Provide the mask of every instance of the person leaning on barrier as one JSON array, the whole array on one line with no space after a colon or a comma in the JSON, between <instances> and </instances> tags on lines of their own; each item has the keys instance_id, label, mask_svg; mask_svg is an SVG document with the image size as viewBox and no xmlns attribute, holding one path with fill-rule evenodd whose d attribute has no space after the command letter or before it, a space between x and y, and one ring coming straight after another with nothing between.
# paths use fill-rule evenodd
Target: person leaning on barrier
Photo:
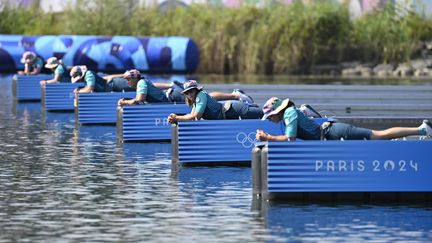
<instances>
[{"instance_id":1,"label":"person leaning on barrier","mask_svg":"<svg viewBox=\"0 0 432 243\"><path fill-rule=\"evenodd\" d=\"M36 55L36 53L29 51L25 51L27 52L24 52L20 61L24 64L24 71L19 71L18 74L23 75L36 75L40 73L42 69L44 63L42 59Z\"/></svg>"},{"instance_id":2,"label":"person leaning on barrier","mask_svg":"<svg viewBox=\"0 0 432 243\"><path fill-rule=\"evenodd\" d=\"M136 90L136 98L128 100L122 99L118 100L118 106L127 105L144 104L145 102L154 103L159 103L184 102L184 98L181 92L183 89L183 84L177 81L174 81L170 83L154 83L143 77L139 71L135 69L126 71L123 75L123 78L127 80L129 87Z\"/></svg>"},{"instance_id":3,"label":"person leaning on barrier","mask_svg":"<svg viewBox=\"0 0 432 243\"><path fill-rule=\"evenodd\" d=\"M80 93L103 92L107 92L108 90L107 84L106 80L101 77L94 72L90 70L89 71L85 65L80 65L82 66L75 66L71 69L70 73L71 79L71 83L81 82L85 82L85 87L81 88L76 88L73 93Z\"/></svg>"},{"instance_id":4,"label":"person leaning on barrier","mask_svg":"<svg viewBox=\"0 0 432 243\"><path fill-rule=\"evenodd\" d=\"M69 83L71 80L66 68L62 61L56 57L50 57L45 65L45 68L50 69L53 73L53 79L40 81L40 86L44 86L49 83L56 83L60 82L65 83Z\"/></svg>"},{"instance_id":5,"label":"person leaning on barrier","mask_svg":"<svg viewBox=\"0 0 432 243\"><path fill-rule=\"evenodd\" d=\"M342 123L336 123L326 122L322 125L317 124L314 120L310 119L306 116L300 110L296 108L293 102L288 99L282 100L276 97L271 97L265 104L263 108L264 115L262 119L265 120L267 119L275 123L282 121L286 126L284 135L270 135L261 130L257 130L256 138L261 141L294 141L298 138L305 140L353 140L385 140L415 135L423 135L432 136L432 123L426 119L419 127L395 127L380 131L357 127L350 124Z\"/></svg>"},{"instance_id":6,"label":"person leaning on barrier","mask_svg":"<svg viewBox=\"0 0 432 243\"><path fill-rule=\"evenodd\" d=\"M71 70L70 74L72 83L81 82L85 83L85 87L81 88L76 88L73 93L80 93L103 92L112 92L133 91L128 86L126 80L121 77L123 75L119 74L113 75L109 75L102 77L90 70L88 70L86 66L82 65L83 66L74 66Z\"/></svg>"},{"instance_id":7,"label":"person leaning on barrier","mask_svg":"<svg viewBox=\"0 0 432 243\"><path fill-rule=\"evenodd\" d=\"M217 92L215 97L203 90L203 88L198 86L198 83L194 80L190 80L184 84L184 89L182 93L186 96L186 103L190 106L192 106L192 110L190 114L182 115L170 114L168 117L168 122L173 123L180 121L206 119L210 120L225 119L257 119L261 118L263 114L260 108L256 105L237 100L227 101L224 105L216 100L224 97L216 96L224 93ZM226 95L228 98L229 94Z\"/></svg>"},{"instance_id":8,"label":"person leaning on barrier","mask_svg":"<svg viewBox=\"0 0 432 243\"><path fill-rule=\"evenodd\" d=\"M127 79L123 78L123 74L113 74L111 75L107 75L102 77L107 83L107 92L130 92L135 91L135 89L129 86L128 83Z\"/></svg>"}]
</instances>

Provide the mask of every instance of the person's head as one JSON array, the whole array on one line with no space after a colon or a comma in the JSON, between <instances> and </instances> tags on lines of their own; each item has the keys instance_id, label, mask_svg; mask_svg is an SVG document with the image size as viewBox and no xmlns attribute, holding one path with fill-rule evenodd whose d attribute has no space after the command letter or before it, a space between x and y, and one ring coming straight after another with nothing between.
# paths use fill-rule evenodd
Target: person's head
<instances>
[{"instance_id":1,"label":"person's head","mask_svg":"<svg viewBox=\"0 0 432 243\"><path fill-rule=\"evenodd\" d=\"M87 72L87 67L85 66L75 66L71 69L70 74L71 78L71 82L74 83L79 81L84 77L86 70Z\"/></svg>"},{"instance_id":2,"label":"person's head","mask_svg":"<svg viewBox=\"0 0 432 243\"><path fill-rule=\"evenodd\" d=\"M45 68L49 69L53 69L57 68L57 66L61 64L61 60L60 60L56 57L50 57L47 61L46 65L45 63Z\"/></svg>"},{"instance_id":3,"label":"person's head","mask_svg":"<svg viewBox=\"0 0 432 243\"><path fill-rule=\"evenodd\" d=\"M26 64L32 64L35 59L36 59L36 55L35 53L30 51L25 51L27 52L24 52L21 59L21 63Z\"/></svg>"},{"instance_id":4,"label":"person's head","mask_svg":"<svg viewBox=\"0 0 432 243\"><path fill-rule=\"evenodd\" d=\"M184 91L183 89L182 94L184 94L186 98L185 100L187 105L192 105L194 102L198 93L198 92L202 90L202 87L198 85L197 81L193 80L190 80L183 84Z\"/></svg>"},{"instance_id":5,"label":"person's head","mask_svg":"<svg viewBox=\"0 0 432 243\"><path fill-rule=\"evenodd\" d=\"M280 122L283 118L283 113L287 107L294 106L294 103L288 99L282 100L276 97L272 97L264 104L263 109L264 116L263 116L262 120L269 120L275 123L276 123Z\"/></svg>"},{"instance_id":6,"label":"person's head","mask_svg":"<svg viewBox=\"0 0 432 243\"><path fill-rule=\"evenodd\" d=\"M141 75L140 71L136 69L131 69L133 70L128 70L123 74L123 78L127 80L130 87L136 87L139 80L142 78Z\"/></svg>"}]
</instances>

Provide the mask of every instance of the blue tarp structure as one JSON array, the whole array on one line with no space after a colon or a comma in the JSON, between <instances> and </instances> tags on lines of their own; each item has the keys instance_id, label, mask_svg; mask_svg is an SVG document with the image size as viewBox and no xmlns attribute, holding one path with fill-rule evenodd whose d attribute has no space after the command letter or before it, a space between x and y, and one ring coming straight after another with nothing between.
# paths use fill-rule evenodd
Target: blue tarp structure
<instances>
[{"instance_id":1,"label":"blue tarp structure","mask_svg":"<svg viewBox=\"0 0 432 243\"><path fill-rule=\"evenodd\" d=\"M62 35L56 36L50 35L44 36L0 35L0 72L14 72L18 70L22 70L24 66L20 61L22 54L26 51L32 51L46 61L49 57L55 56L63 60L65 66L83 65L87 65L90 70L108 72L123 72L128 69L138 69L145 72L162 73L188 73L196 71L199 61L199 51L197 46L191 38L185 37L144 37L122 36L94 36Z\"/></svg>"}]
</instances>

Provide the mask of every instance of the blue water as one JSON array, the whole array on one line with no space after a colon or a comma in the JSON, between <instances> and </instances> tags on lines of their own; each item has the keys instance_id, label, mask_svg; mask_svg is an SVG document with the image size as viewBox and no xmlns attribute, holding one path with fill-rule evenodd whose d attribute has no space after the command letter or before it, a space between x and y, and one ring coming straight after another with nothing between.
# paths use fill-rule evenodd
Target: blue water
<instances>
[{"instance_id":1,"label":"blue water","mask_svg":"<svg viewBox=\"0 0 432 243\"><path fill-rule=\"evenodd\" d=\"M363 241L386 242L404 241L430 242L432 238L432 208L419 206L342 205L288 204L260 202L252 201L250 168L220 167L183 167L176 171L171 171L170 143L134 143L121 146L116 144L115 128L108 126L75 126L73 113L44 113L39 103L14 103L11 93L11 77L0 77L0 242L52 242L56 241L77 242L92 242L96 241L117 242L276 242L299 241L341 241L356 242Z\"/></svg>"}]
</instances>

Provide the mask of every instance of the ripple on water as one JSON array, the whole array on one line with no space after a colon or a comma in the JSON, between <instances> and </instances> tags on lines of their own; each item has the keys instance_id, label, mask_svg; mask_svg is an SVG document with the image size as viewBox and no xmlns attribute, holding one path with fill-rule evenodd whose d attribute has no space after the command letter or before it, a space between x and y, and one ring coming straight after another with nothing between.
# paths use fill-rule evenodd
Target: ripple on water
<instances>
[{"instance_id":1,"label":"ripple on water","mask_svg":"<svg viewBox=\"0 0 432 243\"><path fill-rule=\"evenodd\" d=\"M261 210L252 210L250 168L211 167L181 168L176 174L171 171L171 145L167 143L150 143L117 145L115 139L115 128L106 126L74 127L74 114L53 113L41 114L40 104L14 104L9 100L0 100L0 135L0 227L2 231L0 242L9 241L52 242L61 241L90 242L94 241L117 242L139 241L168 242L268 242L305 241L426 241L432 238L432 211L421 207L345 206L270 204L262 203ZM10 80L0 78L0 97L8 97L4 92L10 92Z\"/></svg>"}]
</instances>

